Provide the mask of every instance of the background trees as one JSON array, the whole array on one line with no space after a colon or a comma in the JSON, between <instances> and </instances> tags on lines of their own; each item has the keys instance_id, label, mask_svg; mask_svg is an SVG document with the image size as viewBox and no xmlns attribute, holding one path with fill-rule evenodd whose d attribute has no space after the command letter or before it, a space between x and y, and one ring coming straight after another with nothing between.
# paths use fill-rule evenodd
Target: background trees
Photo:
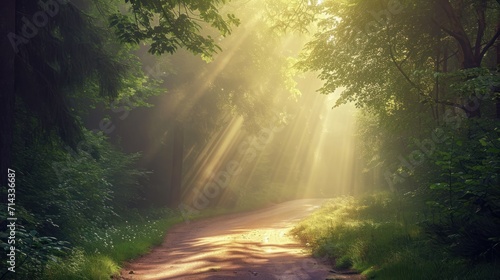
<instances>
[{"instance_id":1,"label":"background trees","mask_svg":"<svg viewBox=\"0 0 500 280\"><path fill-rule=\"evenodd\" d=\"M236 146L248 136L257 133L263 127L278 125L285 114L298 109L299 103L295 101L298 97L290 61L283 46L284 39L276 35L262 20L263 16L255 4L242 2L226 8L234 12L244 23L234 30L241 35L222 39L219 44L224 51L213 56L210 63L182 51L160 62L158 58L151 59L152 64L147 66L162 78L162 86L168 89L167 94L155 98L150 101L156 105L154 109L134 111L134 115L122 126L117 128L116 138L122 137L122 145L129 151L145 151L141 164L144 168L155 171L150 177L149 193L153 202L163 205L169 198L168 192L172 189L171 181L172 159L174 151L178 151L173 142L174 126L183 126L184 141L182 146L185 152L183 159L183 188L180 192L187 196L192 192L194 183L199 184L206 179L196 177L209 165L201 158L212 152L214 142L217 137L228 137L223 134L232 123L241 121L241 125L234 129L238 137L232 140L236 143L232 150L225 146L219 147L225 155L230 157L237 153ZM176 207L179 199L172 199L169 206ZM263 172L268 174L272 172L269 168L262 168ZM218 161L223 165L224 159L214 158ZM140 123L148 124L138 129ZM255 178L262 175L253 174ZM160 65L171 65L164 68ZM217 198L212 203L218 203Z\"/></svg>"}]
</instances>

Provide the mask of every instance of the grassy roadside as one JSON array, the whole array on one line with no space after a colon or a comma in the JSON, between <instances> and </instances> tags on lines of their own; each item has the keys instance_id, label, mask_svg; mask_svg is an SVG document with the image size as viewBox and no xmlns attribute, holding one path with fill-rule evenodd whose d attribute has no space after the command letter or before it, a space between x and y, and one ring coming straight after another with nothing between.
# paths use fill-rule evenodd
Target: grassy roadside
<instances>
[{"instance_id":1,"label":"grassy roadside","mask_svg":"<svg viewBox=\"0 0 500 280\"><path fill-rule=\"evenodd\" d=\"M110 279L110 276L118 273L123 262L137 257L148 252L151 247L161 244L164 237L169 228L178 223L182 222L182 219L176 214L170 211L161 211L153 215L135 215L128 220L103 228L89 228L84 236L81 236L80 240L65 257L48 263L43 274L45 279Z\"/></svg>"},{"instance_id":2,"label":"grassy roadside","mask_svg":"<svg viewBox=\"0 0 500 280\"><path fill-rule=\"evenodd\" d=\"M451 256L444 247L434 244L419 225L424 219L423 213L424 208L403 199L399 199L391 194L381 193L357 199L352 197L336 198L324 205L324 207L300 223L294 228L293 232L303 242L309 245L315 255L331 259L337 268L352 268L364 274L371 279L500 279L500 269L497 264L473 264L462 259Z\"/></svg>"}]
</instances>

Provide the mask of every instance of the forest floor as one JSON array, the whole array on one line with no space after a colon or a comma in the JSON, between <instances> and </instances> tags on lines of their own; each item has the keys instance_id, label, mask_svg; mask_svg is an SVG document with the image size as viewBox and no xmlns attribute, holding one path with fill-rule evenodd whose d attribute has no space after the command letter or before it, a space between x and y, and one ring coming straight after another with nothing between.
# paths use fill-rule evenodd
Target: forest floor
<instances>
[{"instance_id":1,"label":"forest floor","mask_svg":"<svg viewBox=\"0 0 500 280\"><path fill-rule=\"evenodd\" d=\"M116 279L240 279L270 279L293 280L320 279L365 279L360 275L354 274L350 271L337 272L331 269L331 265L324 261L312 258L308 249L303 247L289 232L296 222L312 213L325 201L321 199L303 199L286 202L253 212L234 214L180 224L172 228L168 233L162 245L153 249L150 253L128 263Z\"/></svg>"}]
</instances>

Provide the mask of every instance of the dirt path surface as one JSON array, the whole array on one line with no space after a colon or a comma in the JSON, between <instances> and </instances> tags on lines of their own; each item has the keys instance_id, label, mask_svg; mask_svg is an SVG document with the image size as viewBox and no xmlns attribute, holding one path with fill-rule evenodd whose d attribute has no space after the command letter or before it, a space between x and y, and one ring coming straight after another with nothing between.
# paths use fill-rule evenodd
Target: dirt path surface
<instances>
[{"instance_id":1,"label":"dirt path surface","mask_svg":"<svg viewBox=\"0 0 500 280\"><path fill-rule=\"evenodd\" d=\"M135 260L124 268L121 273L121 279L243 279L270 279L293 280L320 279L364 279L358 275L332 273L328 265L310 257L305 249L295 240L288 233L296 222L310 214L322 204L325 200L313 199L304 199L287 202L264 209L247 213L231 215L177 225L169 231L163 244L148 254Z\"/></svg>"}]
</instances>

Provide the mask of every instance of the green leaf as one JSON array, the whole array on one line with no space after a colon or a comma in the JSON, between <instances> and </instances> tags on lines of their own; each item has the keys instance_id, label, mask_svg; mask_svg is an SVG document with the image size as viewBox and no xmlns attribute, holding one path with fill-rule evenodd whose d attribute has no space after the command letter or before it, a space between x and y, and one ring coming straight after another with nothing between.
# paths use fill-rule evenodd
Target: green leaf
<instances>
[{"instance_id":1,"label":"green leaf","mask_svg":"<svg viewBox=\"0 0 500 280\"><path fill-rule=\"evenodd\" d=\"M478 141L480 142L482 146L488 146L488 142L483 138Z\"/></svg>"},{"instance_id":2,"label":"green leaf","mask_svg":"<svg viewBox=\"0 0 500 280\"><path fill-rule=\"evenodd\" d=\"M434 183L436 184L432 184L430 187L430 189L435 190L443 190L447 188L447 184L441 183Z\"/></svg>"}]
</instances>

